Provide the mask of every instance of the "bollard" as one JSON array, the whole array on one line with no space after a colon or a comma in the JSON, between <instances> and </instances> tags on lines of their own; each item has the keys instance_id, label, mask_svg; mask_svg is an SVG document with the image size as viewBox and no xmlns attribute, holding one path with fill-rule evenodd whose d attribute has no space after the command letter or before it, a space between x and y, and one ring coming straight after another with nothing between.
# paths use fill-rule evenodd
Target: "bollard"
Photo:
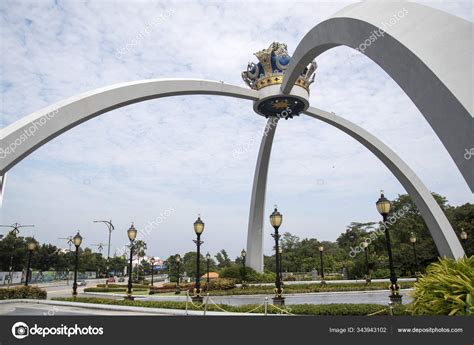
<instances>
[{"instance_id":1,"label":"bollard","mask_svg":"<svg viewBox=\"0 0 474 345\"><path fill-rule=\"evenodd\" d=\"M186 294L186 303L185 308L186 306L185 310L185 314L187 317L188 313L188 303L189 295L189 291L187 291Z\"/></svg>"},{"instance_id":2,"label":"bollard","mask_svg":"<svg viewBox=\"0 0 474 345\"><path fill-rule=\"evenodd\" d=\"M268 306L268 297L265 297L264 308L264 312L265 316L267 316Z\"/></svg>"},{"instance_id":3,"label":"bollard","mask_svg":"<svg viewBox=\"0 0 474 345\"><path fill-rule=\"evenodd\" d=\"M205 306L204 311L204 317L206 314L209 301L209 293L207 293L206 298Z\"/></svg>"}]
</instances>

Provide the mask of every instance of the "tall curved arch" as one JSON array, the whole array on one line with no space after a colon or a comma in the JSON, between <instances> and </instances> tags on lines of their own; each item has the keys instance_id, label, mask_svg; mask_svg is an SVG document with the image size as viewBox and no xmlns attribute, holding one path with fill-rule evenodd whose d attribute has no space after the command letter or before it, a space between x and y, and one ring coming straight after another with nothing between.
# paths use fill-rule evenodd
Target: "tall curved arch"
<instances>
[{"instance_id":1,"label":"tall curved arch","mask_svg":"<svg viewBox=\"0 0 474 345\"><path fill-rule=\"evenodd\" d=\"M309 116L327 123L339 129L349 135L370 150L375 156L381 160L388 169L392 172L408 193L419 210L434 240L440 256L446 256L452 258L460 258L465 254L456 234L444 213L430 192L414 172L399 156L380 140L365 130L355 124L336 115L313 107L310 107L305 113Z\"/></svg>"},{"instance_id":2,"label":"tall curved arch","mask_svg":"<svg viewBox=\"0 0 474 345\"><path fill-rule=\"evenodd\" d=\"M7 170L38 148L62 133L94 117L111 110L130 104L155 98L193 94L206 94L228 96L251 100L256 100L258 96L256 91L219 82L200 80L149 80L119 84L91 91L65 100L31 114L0 130L0 148L5 148L13 143L33 125L50 114L46 121L37 127L34 134L18 144L13 152L0 158L0 175L4 177ZM452 257L462 256L464 252L449 223L439 207L422 183L403 161L384 144L361 128L332 114L310 107L306 113L333 125L349 134L376 154L395 175L413 198L430 230L437 246L440 255ZM261 264L250 258L260 257L263 261L263 231L259 232L257 237L252 235L257 231L255 225L263 229L263 220L265 188L255 188L255 184L265 186L272 140L275 128L262 140L260 152L263 152L257 163L257 169L254 180L254 190L251 203L258 212L250 212L249 229L249 236L260 242L261 246L257 242L250 248L249 259L249 266L261 271ZM261 174L262 169L265 169L265 174Z\"/></svg>"},{"instance_id":3,"label":"tall curved arch","mask_svg":"<svg viewBox=\"0 0 474 345\"><path fill-rule=\"evenodd\" d=\"M359 126L334 114L310 106L304 114L329 124L339 129L349 135L367 148L384 163L399 181L408 193L419 210L433 238L440 256L446 256L452 258L458 258L464 256L464 251L450 223L432 195L422 182L403 160L384 143ZM252 191L251 207L247 239L247 255L248 265L259 272L263 271L263 257L256 254L256 250L263 250L263 226L266 186L267 176L272 144L276 126L266 132L262 139L256 166L255 174ZM267 129L271 120L267 124Z\"/></svg>"},{"instance_id":4,"label":"tall curved arch","mask_svg":"<svg viewBox=\"0 0 474 345\"><path fill-rule=\"evenodd\" d=\"M473 24L467 21L444 12L411 2L363 2L348 6L329 19L318 24L305 35L295 50L285 76L281 89L282 93L289 94L298 76L309 62L327 50L337 46L344 45L361 51L376 63L399 85L418 108L438 136L457 166L472 192L474 192L474 160L464 158L466 151L474 147L473 90L472 50L473 32ZM384 26L383 37L379 29Z\"/></svg>"},{"instance_id":5,"label":"tall curved arch","mask_svg":"<svg viewBox=\"0 0 474 345\"><path fill-rule=\"evenodd\" d=\"M184 95L216 95L227 96L251 100L255 100L259 97L257 91L216 81L185 79L151 79L117 84L83 93L59 102L31 114L0 130L0 175L4 176L8 170L32 152L64 132L88 120L106 112L135 103L157 98ZM5 148L14 148L13 152L5 154ZM34 134L26 135L34 130Z\"/></svg>"}]
</instances>

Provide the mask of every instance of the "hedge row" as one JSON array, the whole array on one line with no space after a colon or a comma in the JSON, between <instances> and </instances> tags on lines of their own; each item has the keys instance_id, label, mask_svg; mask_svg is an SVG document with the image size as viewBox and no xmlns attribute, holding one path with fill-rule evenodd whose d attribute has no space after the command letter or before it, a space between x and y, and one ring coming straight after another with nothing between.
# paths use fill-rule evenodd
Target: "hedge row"
<instances>
[{"instance_id":1,"label":"hedge row","mask_svg":"<svg viewBox=\"0 0 474 345\"><path fill-rule=\"evenodd\" d=\"M46 291L35 286L20 286L22 287L4 288L0 288L0 300L7 299L46 299L47 295Z\"/></svg>"},{"instance_id":2,"label":"hedge row","mask_svg":"<svg viewBox=\"0 0 474 345\"><path fill-rule=\"evenodd\" d=\"M344 284L331 284L323 285L319 284L308 284L288 285L284 284L283 289L285 293L299 293L322 292L351 291L368 291L389 289L389 283L374 283L367 285L361 283L359 284L352 283ZM274 286L260 286L248 286L244 289L238 288L227 290L210 291L210 295L240 295L263 294L272 294L274 291ZM411 288L414 286L414 282L403 282L398 284L402 289Z\"/></svg>"},{"instance_id":3,"label":"hedge row","mask_svg":"<svg viewBox=\"0 0 474 345\"><path fill-rule=\"evenodd\" d=\"M115 284L112 283L108 284L97 284L97 287L102 288L107 288L105 287L112 288L127 288L127 284ZM150 287L148 284L135 284L135 283L131 285L134 288L142 288L146 289Z\"/></svg>"},{"instance_id":4,"label":"hedge row","mask_svg":"<svg viewBox=\"0 0 474 345\"><path fill-rule=\"evenodd\" d=\"M377 313L377 315L389 315L389 310L387 306L372 304L332 304L322 305L303 304L287 306L285 309L288 313L299 315L333 315L362 316ZM53 300L88 303L143 307L154 308L177 309L183 310L186 309L186 302L160 301L143 301L115 300L100 298L88 298L80 297L75 299L69 298L53 298ZM264 307L255 305L232 306L221 304L218 306L211 304L206 309L210 311L222 311L220 308L230 312L238 312L243 313L251 311L254 313L264 313ZM399 306L393 310L395 315L408 315L404 306ZM203 310L204 306L188 303L188 310ZM269 305L268 310L268 314L278 314L282 312Z\"/></svg>"},{"instance_id":5,"label":"hedge row","mask_svg":"<svg viewBox=\"0 0 474 345\"><path fill-rule=\"evenodd\" d=\"M126 287L116 288L93 287L89 287L91 288L86 288L85 287L84 292L99 292L114 293L118 293L127 292L127 288ZM146 291L149 289L145 288L135 288L135 287L131 290L135 292L142 291Z\"/></svg>"}]
</instances>

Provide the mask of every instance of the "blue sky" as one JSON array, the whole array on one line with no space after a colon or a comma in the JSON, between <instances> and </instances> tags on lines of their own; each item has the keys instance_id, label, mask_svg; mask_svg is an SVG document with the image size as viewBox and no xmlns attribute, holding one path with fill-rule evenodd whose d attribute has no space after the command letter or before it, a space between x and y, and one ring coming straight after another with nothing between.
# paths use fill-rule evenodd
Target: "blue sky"
<instances>
[{"instance_id":1,"label":"blue sky","mask_svg":"<svg viewBox=\"0 0 474 345\"><path fill-rule=\"evenodd\" d=\"M1 216L1 224L17 222L36 225L23 233L65 247L65 243L56 238L74 234L80 228L85 245L107 241L106 226L91 223L96 219L112 219L116 227L112 237L112 252L126 243L126 230L133 220L139 230L168 210L173 210L146 238L150 254L162 257L194 250L192 224L200 212L206 224L203 250L212 253L224 248L235 258L245 246L251 187L260 138L258 134L266 120L254 114L249 101L207 96L187 96L149 101L112 111L72 129L36 151L9 171ZM65 1L7 1L1 1L0 126L6 126L34 111L70 96L115 83L152 78L205 78L245 86L240 77L248 62L257 60L252 54L275 41L286 42L291 53L308 30L351 2L294 2L289 9L288 2L247 2ZM406 191L382 163L359 143L330 126L304 116L280 123L275 137L267 190L267 215L276 202L284 216L282 230L304 237L334 240L351 221L375 221L379 219L374 204L382 188L391 199ZM364 56L348 48L338 46L317 58L318 68L310 99L312 105L333 112L362 126L380 138L405 160L431 190L446 196L453 206L472 201L472 195L444 147L411 101L381 69ZM422 2L472 21L472 2ZM148 26L152 29L128 51L122 50ZM270 225L266 223L265 253L271 252ZM236 160L232 153L246 144L250 149Z\"/></svg>"}]
</instances>

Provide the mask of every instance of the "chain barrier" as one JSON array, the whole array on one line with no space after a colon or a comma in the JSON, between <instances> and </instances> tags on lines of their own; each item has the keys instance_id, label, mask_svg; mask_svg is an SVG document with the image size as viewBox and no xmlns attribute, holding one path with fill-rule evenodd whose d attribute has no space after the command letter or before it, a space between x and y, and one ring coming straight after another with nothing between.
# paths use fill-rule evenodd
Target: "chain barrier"
<instances>
[{"instance_id":1,"label":"chain barrier","mask_svg":"<svg viewBox=\"0 0 474 345\"><path fill-rule=\"evenodd\" d=\"M203 310L205 316L208 309L209 303L214 306L219 310L223 312L230 313L234 313L236 312L226 310L218 304L210 297L208 292L206 298L206 302L201 305L194 303L189 297L189 293L187 290L186 295L186 315L188 315L188 303L189 303L198 310ZM268 307L268 306L272 307L279 311L288 315L296 315L291 313L291 308L287 308L283 309L276 306L272 304L268 304L267 298L265 302L266 303L262 303L257 306L249 311L243 312L245 314L254 312L263 307L266 316Z\"/></svg>"},{"instance_id":2,"label":"chain barrier","mask_svg":"<svg viewBox=\"0 0 474 345\"><path fill-rule=\"evenodd\" d=\"M386 309L382 309L373 313L367 314L367 316L371 316L376 315L378 314L386 311Z\"/></svg>"},{"instance_id":3,"label":"chain barrier","mask_svg":"<svg viewBox=\"0 0 474 345\"><path fill-rule=\"evenodd\" d=\"M285 313L289 315L296 315L291 313L291 308L287 308L283 309L278 307L273 304L269 304L269 306L274 308L281 312Z\"/></svg>"}]
</instances>

